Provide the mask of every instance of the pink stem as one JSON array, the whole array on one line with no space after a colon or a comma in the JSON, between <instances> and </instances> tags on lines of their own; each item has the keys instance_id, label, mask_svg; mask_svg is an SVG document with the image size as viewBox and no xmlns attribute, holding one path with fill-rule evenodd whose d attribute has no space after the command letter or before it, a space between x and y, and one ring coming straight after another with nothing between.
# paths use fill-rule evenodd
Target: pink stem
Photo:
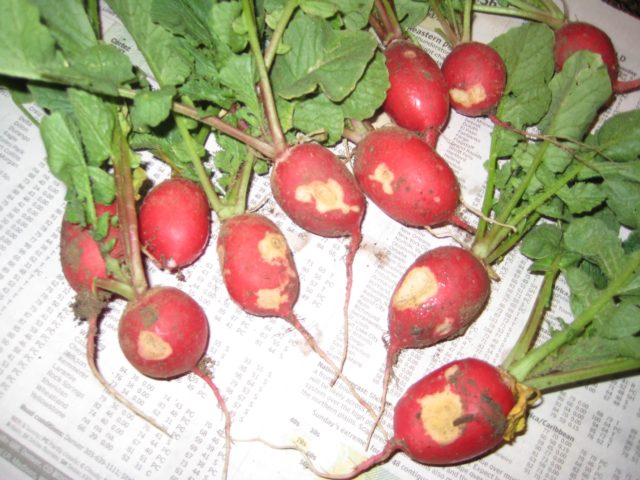
<instances>
[{"instance_id":1,"label":"pink stem","mask_svg":"<svg viewBox=\"0 0 640 480\"><path fill-rule=\"evenodd\" d=\"M386 401L389 385L393 370L393 366L396 362L399 354L398 350L390 346L388 349L384 373L382 391L379 414L375 420L366 442L367 450L369 446L374 433L384 414L386 407Z\"/></svg>"},{"instance_id":2,"label":"pink stem","mask_svg":"<svg viewBox=\"0 0 640 480\"><path fill-rule=\"evenodd\" d=\"M620 81L616 80L613 84L613 89L614 93L622 94L631 92L632 91L640 89L640 79L635 79L628 81Z\"/></svg>"},{"instance_id":3,"label":"pink stem","mask_svg":"<svg viewBox=\"0 0 640 480\"><path fill-rule=\"evenodd\" d=\"M353 479L375 466L384 462L400 449L399 443L392 439L385 445L384 449L377 454L365 460L354 468L351 472L344 474L336 474L336 475L318 471L317 469L313 468L313 473L323 478L331 480L348 480Z\"/></svg>"}]
</instances>

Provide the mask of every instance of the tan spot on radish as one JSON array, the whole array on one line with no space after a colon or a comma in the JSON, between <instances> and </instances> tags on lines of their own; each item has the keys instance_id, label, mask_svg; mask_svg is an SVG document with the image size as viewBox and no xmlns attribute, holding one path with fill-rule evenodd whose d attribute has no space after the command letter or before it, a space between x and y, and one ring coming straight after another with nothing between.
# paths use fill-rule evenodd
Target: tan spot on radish
<instances>
[{"instance_id":1,"label":"tan spot on radish","mask_svg":"<svg viewBox=\"0 0 640 480\"><path fill-rule=\"evenodd\" d=\"M353 211L357 213L360 209L359 206L351 206L345 203L344 198L344 191L341 185L335 180L331 178L325 182L317 180L297 187L295 193L295 199L306 204L315 200L315 208L320 213L325 213L334 210L338 210L345 214Z\"/></svg>"},{"instance_id":2,"label":"tan spot on radish","mask_svg":"<svg viewBox=\"0 0 640 480\"><path fill-rule=\"evenodd\" d=\"M449 334L452 330L454 321L451 317L445 317L445 319L441 322L438 325L435 329L434 333L439 336L445 336Z\"/></svg>"},{"instance_id":3,"label":"tan spot on radish","mask_svg":"<svg viewBox=\"0 0 640 480\"><path fill-rule=\"evenodd\" d=\"M427 267L415 267L408 272L392 299L392 305L397 310L413 309L419 307L430 298L437 294L438 286L435 276L431 270Z\"/></svg>"},{"instance_id":4,"label":"tan spot on radish","mask_svg":"<svg viewBox=\"0 0 640 480\"><path fill-rule=\"evenodd\" d=\"M388 167L385 163L379 163L373 173L367 177L371 180L380 183L382 188L383 192L389 195L393 195L394 191L392 183L395 177L392 171Z\"/></svg>"},{"instance_id":5,"label":"tan spot on radish","mask_svg":"<svg viewBox=\"0 0 640 480\"><path fill-rule=\"evenodd\" d=\"M466 90L454 88L449 90L450 95L453 101L465 107L470 107L479 103L485 100L487 96L484 88L481 84L477 84L470 88Z\"/></svg>"},{"instance_id":6,"label":"tan spot on radish","mask_svg":"<svg viewBox=\"0 0 640 480\"><path fill-rule=\"evenodd\" d=\"M414 51L410 50L404 50L402 54L406 59L413 59L417 57L417 55Z\"/></svg>"},{"instance_id":7,"label":"tan spot on radish","mask_svg":"<svg viewBox=\"0 0 640 480\"><path fill-rule=\"evenodd\" d=\"M464 422L460 422L459 419L464 416L463 404L459 395L451 391L450 386L447 386L443 391L422 397L418 402L421 406L420 417L425 432L439 445L444 446L452 443L462 435L464 428Z\"/></svg>"},{"instance_id":8,"label":"tan spot on radish","mask_svg":"<svg viewBox=\"0 0 640 480\"><path fill-rule=\"evenodd\" d=\"M287 242L281 234L273 232L267 232L263 238L257 245L260 256L264 261L270 264L275 264L287 261Z\"/></svg>"},{"instance_id":9,"label":"tan spot on radish","mask_svg":"<svg viewBox=\"0 0 640 480\"><path fill-rule=\"evenodd\" d=\"M284 294L282 286L277 288L269 289L261 289L257 291L257 296L256 303L259 308L267 310L278 310L280 306L288 301L288 296L285 292Z\"/></svg>"},{"instance_id":10,"label":"tan spot on radish","mask_svg":"<svg viewBox=\"0 0 640 480\"><path fill-rule=\"evenodd\" d=\"M446 369L444 373L444 376L446 380L450 383L451 383L455 382L455 378L459 371L460 370L458 365L452 365L452 366Z\"/></svg>"},{"instance_id":11,"label":"tan spot on radish","mask_svg":"<svg viewBox=\"0 0 640 480\"><path fill-rule=\"evenodd\" d=\"M168 358L172 353L172 348L170 344L165 341L155 333L146 330L141 332L138 338L138 353L143 359L157 361Z\"/></svg>"}]
</instances>

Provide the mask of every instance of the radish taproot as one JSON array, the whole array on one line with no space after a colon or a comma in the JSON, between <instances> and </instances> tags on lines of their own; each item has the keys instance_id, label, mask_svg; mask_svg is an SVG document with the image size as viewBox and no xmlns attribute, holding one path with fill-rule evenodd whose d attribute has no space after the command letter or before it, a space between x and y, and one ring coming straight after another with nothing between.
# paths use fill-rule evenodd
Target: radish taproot
<instances>
[{"instance_id":1,"label":"radish taproot","mask_svg":"<svg viewBox=\"0 0 640 480\"><path fill-rule=\"evenodd\" d=\"M145 196L140 207L139 220L140 239L144 250L163 268L174 270L190 265L200 257L206 248L210 235L210 210L205 193L199 185L185 178L173 177L160 183Z\"/></svg>"},{"instance_id":2,"label":"radish taproot","mask_svg":"<svg viewBox=\"0 0 640 480\"><path fill-rule=\"evenodd\" d=\"M350 243L345 261L347 277L343 310L344 322L343 354L340 363L341 369L346 359L348 347L348 309L353 279L352 268L356 254L362 240L361 225L365 214L366 198L350 170L346 166L335 154L325 147L316 143L304 143L288 148L276 158L271 175L271 187L275 199L285 213L299 226L317 235L325 237L350 237Z\"/></svg>"},{"instance_id":3,"label":"radish taproot","mask_svg":"<svg viewBox=\"0 0 640 480\"><path fill-rule=\"evenodd\" d=\"M490 278L484 265L469 251L457 246L441 246L430 250L420 256L413 262L400 279L392 295L388 311L389 336L386 362L384 371L379 420L385 411L386 399L393 367L401 350L413 348L425 348L445 340L461 335L474 320L481 314L490 296L491 286ZM376 422L371 433L376 429Z\"/></svg>"},{"instance_id":4,"label":"radish taproot","mask_svg":"<svg viewBox=\"0 0 640 480\"><path fill-rule=\"evenodd\" d=\"M424 50L407 40L395 40L384 50L390 83L383 106L384 111L397 125L420 134L423 139L431 146L435 146L440 133L448 121L450 110L449 95L445 79L437 63Z\"/></svg>"},{"instance_id":5,"label":"radish taproot","mask_svg":"<svg viewBox=\"0 0 640 480\"><path fill-rule=\"evenodd\" d=\"M344 474L330 474L308 465L316 475L330 479L351 479L386 461L397 452L403 452L416 462L429 465L452 465L476 459L492 451L505 442L509 442L523 430L528 405L535 399L535 391L518 383L507 373L482 360L474 358L465 358L450 362L427 374L407 389L396 405L394 413L394 434L381 451L356 466L351 472Z\"/></svg>"},{"instance_id":6,"label":"radish taproot","mask_svg":"<svg viewBox=\"0 0 640 480\"><path fill-rule=\"evenodd\" d=\"M489 114L494 111L502 96L506 82L506 68L504 62L498 53L490 46L479 42L469 41L458 44L446 57L442 66L442 72L446 82L452 108L463 115L475 117Z\"/></svg>"},{"instance_id":7,"label":"radish taproot","mask_svg":"<svg viewBox=\"0 0 640 480\"><path fill-rule=\"evenodd\" d=\"M299 294L300 284L292 253L284 236L276 224L266 217L255 213L245 213L225 219L221 226L217 244L217 249L223 281L232 300L247 313L258 316L272 316L284 319L300 333L311 348L331 369L335 376L343 381L355 399L368 411L372 418L377 418L374 410L360 395L353 384L320 346L311 334L300 322L293 310Z\"/></svg>"},{"instance_id":8,"label":"radish taproot","mask_svg":"<svg viewBox=\"0 0 640 480\"><path fill-rule=\"evenodd\" d=\"M440 155L411 131L395 126L387 126L369 132L357 145L354 155L354 174L359 184L366 195L388 215L395 220L405 225L415 227L430 227L448 223L454 224L466 230L470 230L470 226L455 214L460 202L460 189L454 172Z\"/></svg>"},{"instance_id":9,"label":"radish taproot","mask_svg":"<svg viewBox=\"0 0 640 480\"><path fill-rule=\"evenodd\" d=\"M556 68L559 72L568 58L578 51L585 50L599 54L607 68L612 84L613 92L618 93L626 93L640 88L640 79L622 81L618 80L619 68L617 54L614 45L606 32L591 24L584 22L568 22L555 31L554 55Z\"/></svg>"},{"instance_id":10,"label":"radish taproot","mask_svg":"<svg viewBox=\"0 0 640 480\"><path fill-rule=\"evenodd\" d=\"M122 243L119 238L119 229L110 222L107 236L100 242L96 241L92 235L90 226L85 227L63 220L61 228L60 245L60 256L63 273L68 283L76 293L85 292L96 293L94 283L97 278L107 279L109 276L103 251L103 247L109 249L109 254L115 258L121 258L123 253ZM116 203L109 205L96 204L96 212L98 217L106 214L112 217L116 215Z\"/></svg>"}]
</instances>

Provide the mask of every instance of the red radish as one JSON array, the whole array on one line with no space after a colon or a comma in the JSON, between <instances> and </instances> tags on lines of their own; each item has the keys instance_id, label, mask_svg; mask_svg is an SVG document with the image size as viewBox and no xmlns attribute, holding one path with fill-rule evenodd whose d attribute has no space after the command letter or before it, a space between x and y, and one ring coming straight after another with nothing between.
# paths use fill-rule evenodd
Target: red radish
<instances>
[{"instance_id":1,"label":"red radish","mask_svg":"<svg viewBox=\"0 0 640 480\"><path fill-rule=\"evenodd\" d=\"M448 91L445 80L437 63L421 48L406 40L394 40L385 51L386 63L389 74L390 86L383 106L384 110L396 124L411 131L418 132L429 145L435 146L441 130L447 122L450 108Z\"/></svg>"},{"instance_id":2,"label":"red radish","mask_svg":"<svg viewBox=\"0 0 640 480\"><path fill-rule=\"evenodd\" d=\"M375 413L372 408L360 395L351 381L344 376L341 371L300 322L292 310L299 293L299 280L291 252L285 238L278 227L272 221L261 215L252 213L244 213L225 220L221 226L217 247L223 279L230 296L244 311L256 316L274 316L282 318L292 325L305 339L308 344L345 384L357 401L375 418Z\"/></svg>"},{"instance_id":3,"label":"red radish","mask_svg":"<svg viewBox=\"0 0 640 480\"><path fill-rule=\"evenodd\" d=\"M424 348L462 334L470 324L481 314L490 295L491 283L484 265L470 252L457 246L441 246L428 251L417 258L404 274L396 286L390 302L388 315L389 329L389 343L383 381L383 386L379 419L384 414L386 398L393 367L401 350L411 348Z\"/></svg>"},{"instance_id":4,"label":"red radish","mask_svg":"<svg viewBox=\"0 0 640 480\"><path fill-rule=\"evenodd\" d=\"M139 219L139 231L141 243L148 254L163 268L174 270L190 265L201 256L207 246L210 234L210 210L205 193L199 185L185 178L174 177L159 184L146 195L140 208Z\"/></svg>"},{"instance_id":5,"label":"red radish","mask_svg":"<svg viewBox=\"0 0 640 480\"><path fill-rule=\"evenodd\" d=\"M364 461L347 474L335 475L313 470L316 475L331 479L352 479L373 467L386 461L400 450L417 462L430 465L452 465L475 459L493 450L505 441L510 441L523 428L522 423L528 399L524 395L531 392L527 387L520 385L507 373L482 360L470 358L453 361L431 372L410 387L399 400L394 410L394 435L380 452Z\"/></svg>"},{"instance_id":6,"label":"red radish","mask_svg":"<svg viewBox=\"0 0 640 480\"><path fill-rule=\"evenodd\" d=\"M136 299L129 301L120 320L118 332L120 346L127 360L141 373L152 378L166 380L192 372L204 380L215 395L225 419L225 458L223 478L226 478L230 451L230 417L225 401L206 368L199 366L207 349L209 338L209 325L205 312L192 297L180 290L172 287L154 287L147 290Z\"/></svg>"},{"instance_id":7,"label":"red radish","mask_svg":"<svg viewBox=\"0 0 640 480\"><path fill-rule=\"evenodd\" d=\"M359 142L355 151L354 172L357 180L366 195L388 215L404 225L418 227L429 227L447 223L452 223L468 230L469 226L455 215L459 204L460 190L455 174L443 158L414 133L400 127L390 126L371 131Z\"/></svg>"},{"instance_id":8,"label":"red radish","mask_svg":"<svg viewBox=\"0 0 640 480\"><path fill-rule=\"evenodd\" d=\"M299 226L317 235L325 237L334 237L349 236L351 240L346 260L347 282L344 306L344 349L341 364L345 362L348 346L348 311L352 282L352 265L362 239L361 224L365 213L366 199L353 175L334 153L318 143L305 143L288 148L276 158L271 177L271 184L274 197L285 213Z\"/></svg>"},{"instance_id":9,"label":"red radish","mask_svg":"<svg viewBox=\"0 0 640 480\"><path fill-rule=\"evenodd\" d=\"M217 249L224 282L231 297L241 308L252 315L265 316L277 316L287 319L292 315L293 307L299 294L299 281L293 258L285 238L274 223L262 215L247 213L229 218L221 224L217 245Z\"/></svg>"},{"instance_id":10,"label":"red radish","mask_svg":"<svg viewBox=\"0 0 640 480\"><path fill-rule=\"evenodd\" d=\"M203 356L207 347L209 336L209 328L206 314L195 300L182 291L172 287L155 287L148 290L140 297L128 303L120 321L118 333L121 347L127 359L138 371L150 377L160 379L170 379L190 372Z\"/></svg>"},{"instance_id":11,"label":"red radish","mask_svg":"<svg viewBox=\"0 0 640 480\"><path fill-rule=\"evenodd\" d=\"M587 50L600 55L607 68L612 84L613 91L617 93L625 93L640 88L640 79L623 82L618 80L618 63L616 51L610 38L604 31L591 24L583 22L568 22L555 32L555 38L554 53L556 68L559 72L568 58L578 51Z\"/></svg>"},{"instance_id":12,"label":"red radish","mask_svg":"<svg viewBox=\"0 0 640 480\"><path fill-rule=\"evenodd\" d=\"M100 244L110 244L113 240L113 246L109 254L115 258L120 258L123 253L122 244L119 240L119 230L116 226L110 225L107 237L99 243L93 238L90 228L84 228L76 224L63 220L61 229L60 248L61 262L64 276L71 287L77 292L94 292L94 279L99 278L104 279L108 278L107 268ZM99 217L105 213L112 216L116 215L116 204L114 203L108 206L96 204L96 212Z\"/></svg>"},{"instance_id":13,"label":"red radish","mask_svg":"<svg viewBox=\"0 0 640 480\"><path fill-rule=\"evenodd\" d=\"M488 45L478 42L465 42L457 45L446 58L442 66L442 72L448 87L451 105L457 112L467 116L477 116L486 115L494 111L502 96L506 82L506 67L500 55Z\"/></svg>"}]
</instances>

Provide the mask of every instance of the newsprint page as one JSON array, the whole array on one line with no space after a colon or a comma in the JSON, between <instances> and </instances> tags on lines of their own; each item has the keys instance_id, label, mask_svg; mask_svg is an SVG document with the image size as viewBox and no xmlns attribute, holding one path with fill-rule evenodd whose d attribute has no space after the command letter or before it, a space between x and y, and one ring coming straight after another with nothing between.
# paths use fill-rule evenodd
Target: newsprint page
<instances>
[{"instance_id":1,"label":"newsprint page","mask_svg":"<svg viewBox=\"0 0 640 480\"><path fill-rule=\"evenodd\" d=\"M125 301L116 300L101 320L97 357L99 368L112 386L170 432L168 437L126 409L105 392L88 368L85 350L87 325L75 319L71 307L75 296L64 280L59 260L59 240L65 190L49 172L37 127L15 106L5 90L0 92L0 479L113 480L159 479L163 480L216 479L222 477L224 419L209 388L200 378L192 374L168 382L143 377L128 364L118 345L117 326ZM249 317L230 301L220 277L215 245L218 226L214 221L210 246L200 260L183 271L183 279L149 266L151 283L180 286L204 307L212 329L208 354L214 361L212 374L232 414L232 444L229 475L232 480L282 479L297 480L316 478L293 445L305 451L319 469L337 473L350 471L353 466L383 448L385 440L379 428L368 450L364 446L373 421L339 381L331 388L332 373L292 327L280 318ZM421 479L544 480L567 479L640 480L640 379L637 375L546 395L530 412L526 433L486 457L454 467L424 467L400 453L360 477L374 480ZM350 312L350 346L345 372L375 409L379 404L384 363L388 299L402 274L418 255L435 246L456 243L451 235L463 237L459 230L445 227L432 232L399 226L369 202L363 226L363 244L356 256ZM499 264L488 307L464 335L427 349L401 352L387 399L392 406L406 388L429 371L453 359L474 356L499 364L518 336L532 306L540 278L528 272L529 261L516 251ZM301 279L301 293L294 312L332 358L338 359L342 350L342 312L346 278L344 260L349 239L321 239L292 224L268 195L268 184L256 184L249 202L279 224L291 247ZM484 119L472 119L453 114L436 147L458 174L465 202L476 207L481 203L492 123ZM611 34L620 59L623 80L640 76L640 21L597 0L567 1L571 18L592 22ZM144 62L127 32L107 8L103 8L105 38L144 68ZM514 19L476 14L473 37L486 42L518 23ZM448 51L431 18L411 32L440 63ZM570 319L567 288L558 284L549 318ZM618 96L607 114L640 108L640 93ZM388 406L382 424L387 432L392 431L393 408ZM151 170L158 180L168 173L162 166ZM28 107L35 119L42 114L36 107Z\"/></svg>"}]
</instances>

